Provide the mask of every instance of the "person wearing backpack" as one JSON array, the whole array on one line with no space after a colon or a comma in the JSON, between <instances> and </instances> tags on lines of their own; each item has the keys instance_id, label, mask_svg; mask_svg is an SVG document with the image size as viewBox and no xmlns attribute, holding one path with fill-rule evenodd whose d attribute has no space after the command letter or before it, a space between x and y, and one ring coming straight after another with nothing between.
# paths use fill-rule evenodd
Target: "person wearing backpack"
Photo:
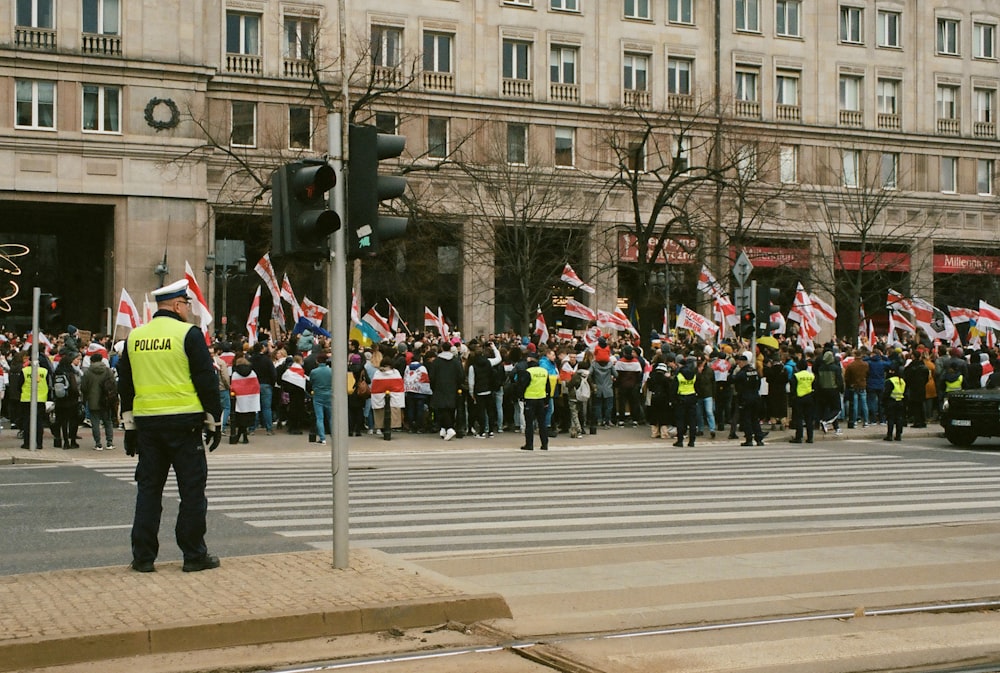
<instances>
[{"instance_id":1,"label":"person wearing backpack","mask_svg":"<svg viewBox=\"0 0 1000 673\"><path fill-rule=\"evenodd\" d=\"M53 428L54 440L53 444L54 448L72 449L79 448L76 435L80 419L79 415L80 389L77 371L81 358L80 354L76 351L64 351L62 356L52 376L52 396L55 407L55 424Z\"/></svg>"},{"instance_id":2,"label":"person wearing backpack","mask_svg":"<svg viewBox=\"0 0 1000 673\"><path fill-rule=\"evenodd\" d=\"M93 450L114 450L113 441L118 399L116 378L113 370L105 363L101 354L95 352L90 357L90 365L85 371L80 386L82 399L90 411L91 427L95 445ZM101 432L103 426L105 442L102 445Z\"/></svg>"}]
</instances>

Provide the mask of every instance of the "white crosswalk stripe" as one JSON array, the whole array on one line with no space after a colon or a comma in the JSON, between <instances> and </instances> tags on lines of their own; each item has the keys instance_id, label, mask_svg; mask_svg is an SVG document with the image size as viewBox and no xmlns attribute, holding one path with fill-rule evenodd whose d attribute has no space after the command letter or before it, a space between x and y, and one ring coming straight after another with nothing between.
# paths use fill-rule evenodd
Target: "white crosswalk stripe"
<instances>
[{"instance_id":1,"label":"white crosswalk stripe","mask_svg":"<svg viewBox=\"0 0 1000 673\"><path fill-rule=\"evenodd\" d=\"M837 444L836 448L773 446L750 449L706 446L682 450L625 446L554 450L547 454L492 449L351 454L351 501L350 524L352 545L380 548L394 553L523 548L632 542L991 520L1000 517L1000 467L967 461L936 459L925 452L871 453ZM330 549L332 532L330 458L323 454L287 456L228 456L211 461L208 491L210 509L266 531ZM89 467L129 482L134 478L134 462L94 462Z\"/></svg>"}]
</instances>

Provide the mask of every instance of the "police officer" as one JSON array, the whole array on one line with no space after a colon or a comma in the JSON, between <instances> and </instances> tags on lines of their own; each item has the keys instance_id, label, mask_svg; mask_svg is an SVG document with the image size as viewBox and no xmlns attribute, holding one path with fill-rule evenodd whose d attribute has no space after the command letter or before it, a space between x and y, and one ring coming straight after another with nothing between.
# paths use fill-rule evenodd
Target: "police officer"
<instances>
[{"instance_id":1,"label":"police officer","mask_svg":"<svg viewBox=\"0 0 1000 673\"><path fill-rule=\"evenodd\" d=\"M221 412L217 374L202 331L187 322L189 314L188 281L181 280L152 292L159 308L150 322L135 329L130 333L117 366L126 451L130 457L138 454L136 503L131 538L133 559L130 567L137 572L153 572L159 548L158 533L162 508L162 493L171 465L174 470L181 500L175 528L176 540L183 554L183 572L193 572L215 568L221 565L218 557L208 554L205 542L207 502L205 491L207 475L206 444L211 452L221 441Z\"/></svg>"},{"instance_id":2,"label":"police officer","mask_svg":"<svg viewBox=\"0 0 1000 673\"><path fill-rule=\"evenodd\" d=\"M529 367L525 370L526 378L524 392L525 444L520 449L525 450L533 450L533 443L534 425L538 423L541 450L547 450L549 435L547 425L545 421L549 407L549 400L551 396L553 387L548 369L540 366L535 353L529 352L527 358Z\"/></svg>"},{"instance_id":3,"label":"police officer","mask_svg":"<svg viewBox=\"0 0 1000 673\"><path fill-rule=\"evenodd\" d=\"M738 369L731 377L739 410L740 423L746 440L740 446L753 446L755 439L757 446L764 446L763 435L760 423L760 376L754 364L755 357L748 351L737 356Z\"/></svg>"},{"instance_id":4,"label":"police officer","mask_svg":"<svg viewBox=\"0 0 1000 673\"><path fill-rule=\"evenodd\" d=\"M899 368L895 365L889 365L883 395L883 401L886 418L886 434L883 441L900 441L905 421L905 403L906 383L899 375Z\"/></svg>"},{"instance_id":5,"label":"police officer","mask_svg":"<svg viewBox=\"0 0 1000 673\"><path fill-rule=\"evenodd\" d=\"M686 358L676 376L677 386L677 393L675 411L675 417L677 428L677 439L673 446L683 447L685 434L688 436L688 447L694 447L697 428L697 414L696 409L697 399L695 387L695 381L697 377L697 366L695 358Z\"/></svg>"},{"instance_id":6,"label":"police officer","mask_svg":"<svg viewBox=\"0 0 1000 673\"><path fill-rule=\"evenodd\" d=\"M795 410L795 437L789 441L793 443L801 443L803 439L803 426L805 427L806 443L814 443L814 430L816 418L816 409L814 393L815 376L809 369L809 362L803 358L796 364L797 370L791 379L791 387L793 395L793 406Z\"/></svg>"}]
</instances>

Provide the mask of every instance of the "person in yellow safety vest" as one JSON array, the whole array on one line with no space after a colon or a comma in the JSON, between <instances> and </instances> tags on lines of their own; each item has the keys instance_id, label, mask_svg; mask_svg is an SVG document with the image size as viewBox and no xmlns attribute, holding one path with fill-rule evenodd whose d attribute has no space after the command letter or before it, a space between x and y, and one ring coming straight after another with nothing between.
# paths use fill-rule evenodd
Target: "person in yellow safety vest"
<instances>
[{"instance_id":1,"label":"person in yellow safety vest","mask_svg":"<svg viewBox=\"0 0 1000 673\"><path fill-rule=\"evenodd\" d=\"M175 531L176 540L183 554L182 572L194 572L220 567L219 558L209 554L205 544L207 501L205 494L207 475L206 447L212 452L221 442L221 404L218 392L218 377L201 328L187 323L189 313L188 280L181 280L153 291L158 309L151 320L130 332L117 367L126 452L130 456L138 455L136 504L131 536L133 560L130 567L137 572L153 572L159 548L158 535L162 510L162 494L171 466L175 473L180 499Z\"/></svg>"},{"instance_id":2,"label":"person in yellow safety vest","mask_svg":"<svg viewBox=\"0 0 1000 673\"><path fill-rule=\"evenodd\" d=\"M883 406L885 410L887 429L883 441L901 441L902 430L905 424L905 406L904 402L906 383L899 375L897 367L893 365L888 368L883 395Z\"/></svg>"},{"instance_id":3,"label":"person in yellow safety vest","mask_svg":"<svg viewBox=\"0 0 1000 673\"><path fill-rule=\"evenodd\" d=\"M697 428L697 397L695 387L695 381L697 377L697 362L695 358L691 357L684 360L683 366L679 369L676 376L677 386L677 398L674 406L677 431L677 438L673 445L677 447L682 447L685 434L688 434L688 447L694 447Z\"/></svg>"},{"instance_id":4,"label":"person in yellow safety vest","mask_svg":"<svg viewBox=\"0 0 1000 673\"><path fill-rule=\"evenodd\" d=\"M803 428L805 428L805 443L813 443L816 420L816 409L814 391L815 376L809 369L809 361L802 357L796 364L797 370L791 380L792 403L794 408L795 426L795 437L789 441L793 443L803 443Z\"/></svg>"},{"instance_id":5,"label":"person in yellow safety vest","mask_svg":"<svg viewBox=\"0 0 1000 673\"><path fill-rule=\"evenodd\" d=\"M45 404L49 397L49 378L50 372L49 359L40 351L37 372L37 391L36 404L37 414L35 427L36 437L36 449L42 449L44 428L48 425ZM31 389L32 385L31 380L32 367L30 357L25 357L22 375L23 384L19 393L19 399L23 412L23 419L19 426L23 432L22 450L31 448L29 442L30 429Z\"/></svg>"},{"instance_id":6,"label":"person in yellow safety vest","mask_svg":"<svg viewBox=\"0 0 1000 673\"><path fill-rule=\"evenodd\" d=\"M527 357L526 379L522 395L524 400L525 442L521 449L528 451L533 450L534 428L537 422L541 444L541 450L548 450L549 433L545 420L547 415L553 386L549 371L540 366L536 354L529 351Z\"/></svg>"},{"instance_id":7,"label":"person in yellow safety vest","mask_svg":"<svg viewBox=\"0 0 1000 673\"><path fill-rule=\"evenodd\" d=\"M963 389L964 381L964 377L960 370L957 363L952 361L948 363L947 368L943 376L944 390L945 395L951 392Z\"/></svg>"}]
</instances>

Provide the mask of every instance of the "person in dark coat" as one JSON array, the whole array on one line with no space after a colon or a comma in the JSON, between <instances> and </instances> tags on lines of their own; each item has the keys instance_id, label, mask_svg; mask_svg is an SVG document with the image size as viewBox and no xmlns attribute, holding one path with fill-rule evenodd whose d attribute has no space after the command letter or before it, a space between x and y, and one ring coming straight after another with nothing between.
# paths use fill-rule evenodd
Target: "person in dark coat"
<instances>
[{"instance_id":1,"label":"person in dark coat","mask_svg":"<svg viewBox=\"0 0 1000 673\"><path fill-rule=\"evenodd\" d=\"M74 350L64 350L52 378L52 396L55 406L55 424L53 428L54 440L53 446L57 448L72 449L79 447L76 437L80 419L78 410L80 401L80 390L77 372L81 358L80 353ZM67 387L61 398L55 391L57 381L65 380Z\"/></svg>"},{"instance_id":2,"label":"person in dark coat","mask_svg":"<svg viewBox=\"0 0 1000 673\"><path fill-rule=\"evenodd\" d=\"M926 388L929 378L929 371L924 363L922 353L916 352L912 360L905 368L903 372L903 379L905 383L905 400L912 426L916 428L926 428L926 422L924 407Z\"/></svg>"},{"instance_id":3,"label":"person in dark coat","mask_svg":"<svg viewBox=\"0 0 1000 673\"><path fill-rule=\"evenodd\" d=\"M444 440L449 441L454 438L457 433L455 429L455 413L459 398L459 392L464 386L465 373L460 358L447 340L442 340L441 351L433 361L428 366L428 372L432 391L431 400L431 406L435 411L436 417L440 426L440 435Z\"/></svg>"}]
</instances>

